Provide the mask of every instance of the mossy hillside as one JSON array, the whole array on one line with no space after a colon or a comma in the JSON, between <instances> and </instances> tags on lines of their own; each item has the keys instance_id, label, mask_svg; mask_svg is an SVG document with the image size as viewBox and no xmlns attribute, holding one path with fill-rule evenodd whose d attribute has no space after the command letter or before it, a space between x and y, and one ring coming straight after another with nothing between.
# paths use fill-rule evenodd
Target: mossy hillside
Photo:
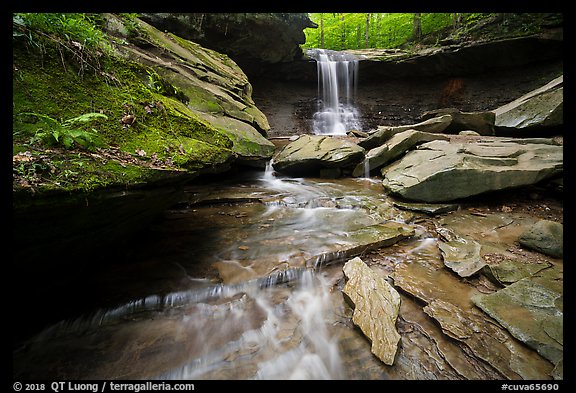
<instances>
[{"instance_id":1,"label":"mossy hillside","mask_svg":"<svg viewBox=\"0 0 576 393\"><path fill-rule=\"evenodd\" d=\"M176 98L161 94L150 77L150 70L139 64L113 56L102 56L98 64L89 67L78 62L78 53L70 53L54 42L44 41L40 50L23 39L14 41L13 106L13 144L14 154L29 150L33 157L41 157L44 162L50 161L50 156L54 156L51 169L42 175L44 181L38 182L36 192L44 188L58 188L69 191L78 190L91 190L95 187L138 184L150 178L157 168L164 175L171 171L209 169L231 159L235 155L230 149L233 143L230 139L187 109L185 105ZM90 166L91 155L84 157L83 165L70 168L65 162L75 163L74 158L78 153L77 145L70 149L55 148L49 149L33 139L36 132L47 125L34 120L33 116L21 116L26 112L47 116L59 121L94 112L106 115L107 119L101 118L79 127L98 136L100 141L99 149L115 148L134 157L133 162L104 166L95 158ZM68 182L62 174L68 170L76 173ZM128 116L133 116L134 122L129 124L121 121ZM151 156L158 165L150 165Z\"/></svg>"}]
</instances>

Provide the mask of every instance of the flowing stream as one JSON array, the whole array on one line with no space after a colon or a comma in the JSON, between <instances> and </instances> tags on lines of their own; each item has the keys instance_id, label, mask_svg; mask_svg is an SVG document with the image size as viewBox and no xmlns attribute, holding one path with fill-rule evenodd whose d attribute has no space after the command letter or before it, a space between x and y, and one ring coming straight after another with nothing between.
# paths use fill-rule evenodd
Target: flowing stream
<instances>
[{"instance_id":1,"label":"flowing stream","mask_svg":"<svg viewBox=\"0 0 576 393\"><path fill-rule=\"evenodd\" d=\"M315 134L330 135L346 135L347 130L361 130L358 111L354 104L357 85L359 62L356 56L342 52L320 49L309 49L307 54L317 61L318 79L318 110L313 116L313 130Z\"/></svg>"},{"instance_id":2,"label":"flowing stream","mask_svg":"<svg viewBox=\"0 0 576 393\"><path fill-rule=\"evenodd\" d=\"M421 215L397 208L374 179L358 178L327 179L289 178L274 174L269 164L265 171L255 171L185 188L186 200L170 209L147 229L147 234L126 253L127 257L90 278L101 285L101 307L88 309L80 300L73 315L42 330L13 351L13 371L15 380L140 379L214 380L233 379L501 379L504 375L537 378L550 374L552 365L509 340L506 347L491 342L506 335L469 303L468 299L480 290L495 291L484 280L459 280L442 262L436 233L417 223L428 221ZM402 295L397 328L402 340L393 366L386 366L370 352L370 341L352 324L352 309L341 292L344 285L342 265L353 256L359 256L383 277L394 277L395 286L429 299L425 311L414 297ZM508 218L502 213L480 216L470 215L465 209L446 216L444 223L484 240L488 251L510 256L510 242L525 226L521 217ZM377 229L385 225L407 225L415 229L414 235L388 247L380 247ZM439 326L456 329L474 322L476 335L459 337L465 344L442 332ZM454 305L456 312L435 314L435 307ZM500 360L509 358L514 373ZM70 293L70 297L81 297L82 293ZM440 325L429 316L442 320Z\"/></svg>"},{"instance_id":3,"label":"flowing stream","mask_svg":"<svg viewBox=\"0 0 576 393\"><path fill-rule=\"evenodd\" d=\"M269 165L264 173L255 173L227 184L192 186L186 189L190 204L167 212L165 218L151 229L150 241L139 250L139 259L129 264L114 277L107 277L110 287L130 295L132 300L56 323L31 339L26 346L15 353L15 376L26 378L59 378L63 379L96 378L116 379L131 378L174 379L337 379L349 377L343 365L336 326L345 312L340 290L334 290L341 278L341 264L347 256L343 250L355 245L349 234L382 221L382 215L375 207L386 203L375 184L358 178L336 181L276 177ZM138 279L144 268L148 274L147 280ZM403 219L397 210L390 219Z\"/></svg>"}]
</instances>

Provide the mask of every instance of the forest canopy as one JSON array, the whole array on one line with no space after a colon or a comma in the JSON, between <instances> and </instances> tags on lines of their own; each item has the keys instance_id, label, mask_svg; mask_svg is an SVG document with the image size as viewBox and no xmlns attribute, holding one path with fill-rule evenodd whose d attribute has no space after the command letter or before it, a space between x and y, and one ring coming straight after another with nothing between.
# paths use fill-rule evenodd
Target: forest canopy
<instances>
[{"instance_id":1,"label":"forest canopy","mask_svg":"<svg viewBox=\"0 0 576 393\"><path fill-rule=\"evenodd\" d=\"M534 33L539 29L541 19L546 17L546 14L504 13L310 13L309 17L319 27L305 29L306 41L303 48L323 48L337 50L375 48L395 48L409 46L421 43L429 45L437 44L440 40L448 38L458 40L472 34L478 34L482 27L489 27L484 34L501 35L524 35Z\"/></svg>"}]
</instances>

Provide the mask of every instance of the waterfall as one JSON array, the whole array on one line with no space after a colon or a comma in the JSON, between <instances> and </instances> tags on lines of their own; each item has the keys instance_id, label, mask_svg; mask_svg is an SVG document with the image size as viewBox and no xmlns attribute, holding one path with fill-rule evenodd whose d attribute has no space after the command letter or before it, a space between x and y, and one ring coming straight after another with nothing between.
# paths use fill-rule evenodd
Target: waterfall
<instances>
[{"instance_id":1,"label":"waterfall","mask_svg":"<svg viewBox=\"0 0 576 393\"><path fill-rule=\"evenodd\" d=\"M309 49L307 54L317 61L318 79L318 110L313 117L313 130L315 134L332 135L345 135L347 131L361 129L358 112L354 105L354 101L357 83L359 62L356 56L340 52L321 49Z\"/></svg>"}]
</instances>

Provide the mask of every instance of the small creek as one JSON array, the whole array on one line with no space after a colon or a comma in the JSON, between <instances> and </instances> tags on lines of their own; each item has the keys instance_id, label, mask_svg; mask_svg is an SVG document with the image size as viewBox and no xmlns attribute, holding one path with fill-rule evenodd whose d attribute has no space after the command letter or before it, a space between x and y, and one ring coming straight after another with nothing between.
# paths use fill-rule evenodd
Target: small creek
<instances>
[{"instance_id":1,"label":"small creek","mask_svg":"<svg viewBox=\"0 0 576 393\"><path fill-rule=\"evenodd\" d=\"M79 315L48 327L14 352L14 378L75 379L425 379L500 378L499 374L445 334L422 310L421 301L403 294L398 329L402 336L402 344L394 366L386 366L370 353L370 343L351 322L351 310L342 297L342 264L354 255L372 260L372 269L390 278L399 267L416 282L434 280L432 292L445 290L452 299L467 299L477 288L461 282L443 267L435 235L419 224L418 214L398 209L383 192L379 182L368 178L332 180L276 177L268 166L266 171L248 172L227 181L187 187L186 193L188 201L169 210L149 228L149 234L127 262L106 273L103 284L107 286L108 299L125 299L112 307L104 307L95 311L79 310ZM373 233L367 230L388 222L412 226L414 235L383 249ZM518 231L518 226L496 220L496 226ZM492 230L490 239L497 242L498 234ZM454 222L466 225L458 220L458 212L454 212ZM471 306L463 300L463 308Z\"/></svg>"}]
</instances>

